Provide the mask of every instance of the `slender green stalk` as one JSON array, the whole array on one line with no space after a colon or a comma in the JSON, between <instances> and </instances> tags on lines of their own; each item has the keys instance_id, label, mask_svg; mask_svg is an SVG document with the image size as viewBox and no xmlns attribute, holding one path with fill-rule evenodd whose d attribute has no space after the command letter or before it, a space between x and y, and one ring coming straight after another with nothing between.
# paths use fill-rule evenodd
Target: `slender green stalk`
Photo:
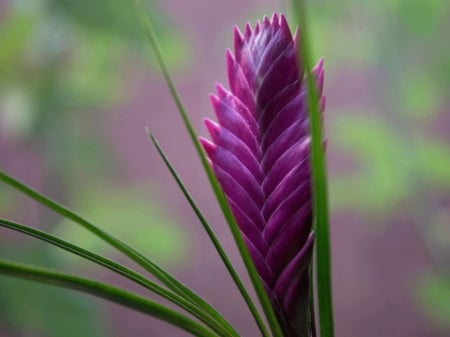
<instances>
[{"instance_id":1,"label":"slender green stalk","mask_svg":"<svg viewBox=\"0 0 450 337\"><path fill-rule=\"evenodd\" d=\"M115 262L96 254L42 231L9 221L4 219L0 219L0 227L7 228L41 240L60 248L107 268L116 273L123 276L175 304L190 313L204 323L220 336L226 337L231 335L238 337L238 334L230 327L224 327L211 318L207 313L200 309L189 301L174 293L164 288L143 276L128 268Z\"/></svg>"},{"instance_id":2,"label":"slender green stalk","mask_svg":"<svg viewBox=\"0 0 450 337\"><path fill-rule=\"evenodd\" d=\"M248 306L263 336L268 337L269 334L253 302L244 285L239 277L227 255L211 227L202 213L196 204L171 163L170 162L157 141L149 132L148 134L150 138L157 150L179 187L203 226L213 244L234 281L239 289L240 292Z\"/></svg>"},{"instance_id":3,"label":"slender green stalk","mask_svg":"<svg viewBox=\"0 0 450 337\"><path fill-rule=\"evenodd\" d=\"M64 274L57 273L53 271L20 264L17 264L6 261L0 260L0 274L2 274L66 288L93 295L122 305L135 310L162 320L178 327L196 336L203 337L216 337L217 335L196 322L175 311L164 306L134 294L112 286L92 280Z\"/></svg>"},{"instance_id":4,"label":"slender green stalk","mask_svg":"<svg viewBox=\"0 0 450 337\"><path fill-rule=\"evenodd\" d=\"M226 327L231 325L212 307L195 293L158 266L141 254L120 240L107 233L72 211L67 208L48 198L4 173L0 171L0 180L12 187L28 196L43 205L64 217L73 221L91 232L127 256L153 275L170 289L180 296L190 301L207 312L212 317Z\"/></svg>"},{"instance_id":5,"label":"slender green stalk","mask_svg":"<svg viewBox=\"0 0 450 337\"><path fill-rule=\"evenodd\" d=\"M181 117L199 156L204 169L207 175L223 214L229 226L254 288L264 312L272 333L276 337L283 337L282 331L271 303L260 279L244 241L241 235L237 224L233 216L227 200L210 166L198 140L196 134L185 109L178 94L166 65L162 56L156 36L148 16L146 16L140 0L135 0L138 10L138 14L146 30L149 41L168 87L177 107Z\"/></svg>"},{"instance_id":6,"label":"slender green stalk","mask_svg":"<svg viewBox=\"0 0 450 337\"><path fill-rule=\"evenodd\" d=\"M311 145L313 200L314 228L316 234L315 241L315 248L316 266L315 270L317 283L318 304L320 337L334 337L333 307L332 297L330 243L329 234L329 217L327 187L326 162L322 141L323 140L321 122L320 110L318 97L315 80L311 72L312 67L310 42L307 27L307 17L303 1L297 0L292 0L292 6L297 23L301 29L301 37L302 43L299 43L299 54L300 60L305 66L306 77L308 92L308 103L309 107L312 139Z\"/></svg>"}]
</instances>

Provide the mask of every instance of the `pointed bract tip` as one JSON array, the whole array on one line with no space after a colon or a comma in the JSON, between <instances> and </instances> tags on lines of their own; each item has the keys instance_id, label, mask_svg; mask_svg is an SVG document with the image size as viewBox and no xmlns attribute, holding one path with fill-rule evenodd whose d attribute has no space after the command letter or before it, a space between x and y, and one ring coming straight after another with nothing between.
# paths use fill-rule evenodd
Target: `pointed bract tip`
<instances>
[{"instance_id":1,"label":"pointed bract tip","mask_svg":"<svg viewBox=\"0 0 450 337\"><path fill-rule=\"evenodd\" d=\"M312 70L313 73L316 74L321 73L319 72L323 71L324 59L322 56Z\"/></svg>"},{"instance_id":2,"label":"pointed bract tip","mask_svg":"<svg viewBox=\"0 0 450 337\"><path fill-rule=\"evenodd\" d=\"M248 21L245 26L244 35L244 39L246 40L250 38L252 34L252 30L251 25Z\"/></svg>"},{"instance_id":3,"label":"pointed bract tip","mask_svg":"<svg viewBox=\"0 0 450 337\"><path fill-rule=\"evenodd\" d=\"M244 37L242 33L237 25L234 25L233 30L234 36L241 40L243 40Z\"/></svg>"},{"instance_id":4,"label":"pointed bract tip","mask_svg":"<svg viewBox=\"0 0 450 337\"><path fill-rule=\"evenodd\" d=\"M326 95L322 95L322 98L321 96L319 104L320 106L320 111L323 113L325 111L326 103Z\"/></svg>"},{"instance_id":5,"label":"pointed bract tip","mask_svg":"<svg viewBox=\"0 0 450 337\"><path fill-rule=\"evenodd\" d=\"M230 71L230 67L234 66L234 64L236 61L235 56L230 49L227 49L226 52L226 56L227 70ZM236 55L238 56L240 55L239 51L241 50L236 50Z\"/></svg>"},{"instance_id":6,"label":"pointed bract tip","mask_svg":"<svg viewBox=\"0 0 450 337\"><path fill-rule=\"evenodd\" d=\"M213 143L207 139L203 137L199 137L199 141L200 143L203 147L209 158L211 158L216 150L217 146ZM204 121L205 123L205 120Z\"/></svg>"},{"instance_id":7,"label":"pointed bract tip","mask_svg":"<svg viewBox=\"0 0 450 337\"><path fill-rule=\"evenodd\" d=\"M281 27L288 27L288 23L286 17L282 14L280 14L279 21Z\"/></svg>"},{"instance_id":8,"label":"pointed bract tip","mask_svg":"<svg viewBox=\"0 0 450 337\"><path fill-rule=\"evenodd\" d=\"M311 71L315 78L317 88L319 96L321 96L323 92L324 80L324 72L323 65L324 63L323 58L320 58L316 65L314 67Z\"/></svg>"},{"instance_id":9,"label":"pointed bract tip","mask_svg":"<svg viewBox=\"0 0 450 337\"><path fill-rule=\"evenodd\" d=\"M220 99L224 99L228 94L227 90L219 83L216 84L216 89L217 95Z\"/></svg>"},{"instance_id":10,"label":"pointed bract tip","mask_svg":"<svg viewBox=\"0 0 450 337\"><path fill-rule=\"evenodd\" d=\"M204 124L209 132L213 141L214 141L216 144L218 139L221 127L220 126L220 125L213 121L209 119L204 119Z\"/></svg>"},{"instance_id":11,"label":"pointed bract tip","mask_svg":"<svg viewBox=\"0 0 450 337\"><path fill-rule=\"evenodd\" d=\"M273 28L278 28L280 24L279 17L278 19L278 14L274 12L271 19L271 24Z\"/></svg>"},{"instance_id":12,"label":"pointed bract tip","mask_svg":"<svg viewBox=\"0 0 450 337\"><path fill-rule=\"evenodd\" d=\"M319 96L322 96L324 84L324 73L323 68L319 73L316 79L317 83L317 85Z\"/></svg>"},{"instance_id":13,"label":"pointed bract tip","mask_svg":"<svg viewBox=\"0 0 450 337\"><path fill-rule=\"evenodd\" d=\"M289 39L292 39L292 35L290 30L289 25L284 15L282 14L280 14L279 23L279 27L280 27L282 31L285 36L289 37ZM295 39L294 42L295 44Z\"/></svg>"},{"instance_id":14,"label":"pointed bract tip","mask_svg":"<svg viewBox=\"0 0 450 337\"><path fill-rule=\"evenodd\" d=\"M261 28L261 24L259 20L258 20L255 25L255 27L253 31L253 34L256 35L260 32Z\"/></svg>"},{"instance_id":15,"label":"pointed bract tip","mask_svg":"<svg viewBox=\"0 0 450 337\"><path fill-rule=\"evenodd\" d=\"M217 118L219 119L219 115L218 112L220 108L221 102L220 98L217 95L211 94L209 96L211 104L212 105L215 112Z\"/></svg>"},{"instance_id":16,"label":"pointed bract tip","mask_svg":"<svg viewBox=\"0 0 450 337\"><path fill-rule=\"evenodd\" d=\"M213 106L219 102L220 102L220 98L215 94L214 95L213 93L209 94L210 103L211 102Z\"/></svg>"},{"instance_id":17,"label":"pointed bract tip","mask_svg":"<svg viewBox=\"0 0 450 337\"><path fill-rule=\"evenodd\" d=\"M239 70L239 64L243 55L240 51L238 53L237 51L235 55L229 50L227 50L226 54L226 58L227 74L228 80L231 90L233 90L235 82L236 74Z\"/></svg>"},{"instance_id":18,"label":"pointed bract tip","mask_svg":"<svg viewBox=\"0 0 450 337\"><path fill-rule=\"evenodd\" d=\"M244 37L237 26L234 26L234 47L235 53L238 53L242 48Z\"/></svg>"}]
</instances>

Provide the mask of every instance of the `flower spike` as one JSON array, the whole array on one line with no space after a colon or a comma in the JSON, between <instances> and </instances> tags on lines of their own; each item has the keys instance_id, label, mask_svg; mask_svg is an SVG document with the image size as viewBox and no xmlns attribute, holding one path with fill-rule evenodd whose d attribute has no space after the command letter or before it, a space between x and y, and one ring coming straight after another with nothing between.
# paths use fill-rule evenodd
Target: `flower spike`
<instances>
[{"instance_id":1,"label":"flower spike","mask_svg":"<svg viewBox=\"0 0 450 337\"><path fill-rule=\"evenodd\" d=\"M309 121L306 86L304 82L304 66L298 63L297 50L297 32L293 38L284 16L275 14L270 19L266 17L253 28L247 23L243 33L236 27L234 31L234 53L228 50L226 56L230 91L217 85L217 95L212 95L211 100L218 123L206 119L205 124L213 140L200 139L229 203L255 265L286 335L290 337L309 337L311 333L309 306L309 278L308 271L311 260L314 237L312 233L312 210ZM323 84L324 80L323 60L320 60L312 72L315 77L322 112L324 108Z\"/></svg>"}]
</instances>

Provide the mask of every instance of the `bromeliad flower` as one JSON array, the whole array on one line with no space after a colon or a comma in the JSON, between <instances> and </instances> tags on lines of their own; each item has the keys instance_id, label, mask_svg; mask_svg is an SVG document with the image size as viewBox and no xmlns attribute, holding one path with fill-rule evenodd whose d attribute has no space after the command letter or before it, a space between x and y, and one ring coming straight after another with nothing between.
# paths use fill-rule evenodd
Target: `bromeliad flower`
<instances>
[{"instance_id":1,"label":"bromeliad flower","mask_svg":"<svg viewBox=\"0 0 450 337\"><path fill-rule=\"evenodd\" d=\"M310 154L310 137L306 88L303 65L298 63L297 48L297 35L293 38L284 16L274 14L271 20L265 17L262 23L257 23L253 29L247 24L243 35L236 27L234 37L234 54L230 51L226 52L230 92L218 84L217 95L210 96L219 123L206 119L205 124L212 138L212 142L202 138L201 142L210 160L217 178L225 193L255 265L286 335L292 337L306 337L310 335L310 317L308 296L309 288L308 268L310 264L313 245ZM325 98L322 94L323 84L323 62L319 61L313 72L316 78L321 108L323 112Z\"/></svg>"}]
</instances>

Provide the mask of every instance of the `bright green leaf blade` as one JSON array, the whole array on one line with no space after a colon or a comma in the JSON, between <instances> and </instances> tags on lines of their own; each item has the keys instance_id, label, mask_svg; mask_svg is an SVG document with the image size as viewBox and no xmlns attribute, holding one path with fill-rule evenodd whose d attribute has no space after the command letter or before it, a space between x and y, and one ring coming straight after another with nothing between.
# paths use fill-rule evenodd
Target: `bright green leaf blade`
<instances>
[{"instance_id":1,"label":"bright green leaf blade","mask_svg":"<svg viewBox=\"0 0 450 337\"><path fill-rule=\"evenodd\" d=\"M322 141L322 134L321 119L319 103L315 80L311 74L312 65L308 35L304 2L292 0L292 6L298 26L301 27L301 43L298 44L300 61L304 64L305 68L308 94L308 103L309 109L312 141L311 146L312 183L313 197L313 209L315 237L315 256L317 265L315 269L317 284L319 321L320 337L334 337L334 331L331 276L331 267L329 229L329 218L327 188L326 165L325 156Z\"/></svg>"},{"instance_id":2,"label":"bright green leaf blade","mask_svg":"<svg viewBox=\"0 0 450 337\"><path fill-rule=\"evenodd\" d=\"M217 311L195 293L147 258L123 242L100 229L85 219L61 205L30 188L20 182L0 171L0 180L28 196L62 216L75 222L91 232L123 253L153 275L170 289L182 297L194 303L200 308L206 311L211 315L216 317L221 315Z\"/></svg>"},{"instance_id":3,"label":"bright green leaf blade","mask_svg":"<svg viewBox=\"0 0 450 337\"><path fill-rule=\"evenodd\" d=\"M190 194L172 165L157 141L149 132L148 134L150 138L164 162L195 213L203 226L213 244L235 283L248 306L263 336L269 336L268 332L260 315L245 287L237 273L210 225L192 198Z\"/></svg>"},{"instance_id":4,"label":"bright green leaf blade","mask_svg":"<svg viewBox=\"0 0 450 337\"><path fill-rule=\"evenodd\" d=\"M19 224L4 219L0 219L0 226L6 228L28 235L46 242L60 248L107 268L116 273L123 276L175 304L193 315L208 326L220 336L228 336L228 329L232 327L223 328L221 324L226 324L226 321L219 324L206 313L190 302L180 296L169 291L134 271L122 265L63 240L42 231ZM237 333L234 332L234 336L238 336Z\"/></svg>"},{"instance_id":5,"label":"bright green leaf blade","mask_svg":"<svg viewBox=\"0 0 450 337\"><path fill-rule=\"evenodd\" d=\"M272 305L260 279L247 248L241 235L237 224L232 214L230 207L224 194L210 166L198 140L196 134L171 78L170 74L164 61L152 26L148 18L140 5L141 0L135 0L138 10L138 14L145 28L152 48L160 67L162 73L185 126L189 134L202 163L204 169L207 175L220 207L229 226L246 268L256 293L263 309L273 335L276 337L283 337L282 331Z\"/></svg>"},{"instance_id":6,"label":"bright green leaf blade","mask_svg":"<svg viewBox=\"0 0 450 337\"><path fill-rule=\"evenodd\" d=\"M114 302L135 310L162 320L178 327L196 336L205 337L217 337L214 333L192 320L173 310L159 304L118 288L99 282L70 275L58 273L48 270L0 260L0 274L7 275L23 279L31 280L70 289L89 294Z\"/></svg>"}]
</instances>

